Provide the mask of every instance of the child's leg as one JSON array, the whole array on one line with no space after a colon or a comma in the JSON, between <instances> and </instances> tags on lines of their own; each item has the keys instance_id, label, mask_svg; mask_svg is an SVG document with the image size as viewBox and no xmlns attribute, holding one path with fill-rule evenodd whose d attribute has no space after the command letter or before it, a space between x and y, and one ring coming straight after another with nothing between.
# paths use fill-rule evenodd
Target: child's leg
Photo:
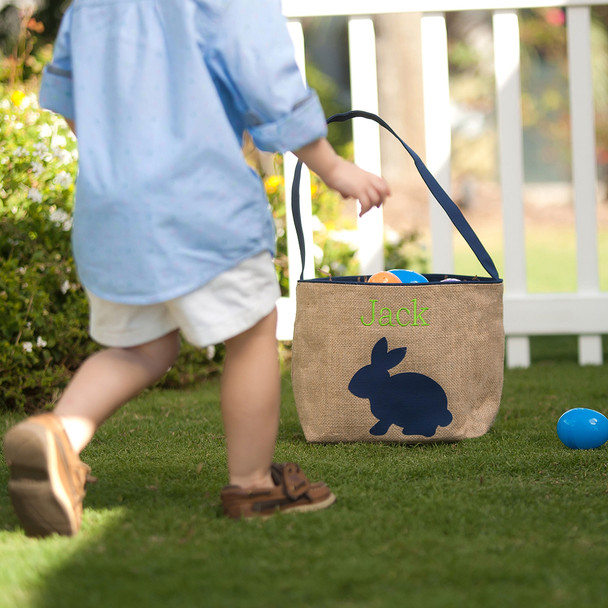
<instances>
[{"instance_id":1,"label":"child's leg","mask_svg":"<svg viewBox=\"0 0 608 608\"><path fill-rule=\"evenodd\" d=\"M28 535L43 536L53 533L73 535L80 529L86 479L89 467L80 461L78 454L90 440L95 431L117 408L161 376L173 362L179 350L178 333L172 332L159 339L133 348L112 348L99 352L85 361L68 386L53 414L48 413L28 418L8 431L4 439L5 458L11 472L9 491L15 511Z\"/></svg>"},{"instance_id":2,"label":"child's leg","mask_svg":"<svg viewBox=\"0 0 608 608\"><path fill-rule=\"evenodd\" d=\"M221 497L224 514L235 519L251 517L267 517L279 511L289 512L312 511L327 508L337 499L324 482L311 483L296 463L272 463L279 422L280 376L276 338L276 323L277 317L276 310L250 330L226 342L227 349L224 372L222 379L222 408L227 446L230 484L222 489Z\"/></svg>"},{"instance_id":3,"label":"child's leg","mask_svg":"<svg viewBox=\"0 0 608 608\"><path fill-rule=\"evenodd\" d=\"M245 488L273 486L270 470L274 452L279 422L280 378L276 332L277 314L275 310L251 329L227 341L225 362L221 385L222 389L221 400L227 447L230 483Z\"/></svg>"},{"instance_id":4,"label":"child's leg","mask_svg":"<svg viewBox=\"0 0 608 608\"><path fill-rule=\"evenodd\" d=\"M126 348L108 348L89 357L78 370L61 397L53 413L60 418L73 448L78 455L89 442L99 426L127 401L152 384L164 374L174 362L179 352L179 333L174 331L156 340L138 346Z\"/></svg>"}]
</instances>

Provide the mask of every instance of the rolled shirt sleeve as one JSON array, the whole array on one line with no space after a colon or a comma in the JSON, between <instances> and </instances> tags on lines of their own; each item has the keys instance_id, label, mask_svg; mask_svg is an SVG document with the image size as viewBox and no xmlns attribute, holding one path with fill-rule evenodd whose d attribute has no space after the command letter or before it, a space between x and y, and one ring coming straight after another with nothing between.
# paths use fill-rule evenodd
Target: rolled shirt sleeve
<instances>
[{"instance_id":1,"label":"rolled shirt sleeve","mask_svg":"<svg viewBox=\"0 0 608 608\"><path fill-rule=\"evenodd\" d=\"M73 92L71 48L70 41L71 12L71 6L64 15L54 46L53 60L44 69L39 95L39 99L41 107L60 114L69 119L75 119Z\"/></svg>"},{"instance_id":2,"label":"rolled shirt sleeve","mask_svg":"<svg viewBox=\"0 0 608 608\"><path fill-rule=\"evenodd\" d=\"M272 152L284 152L298 149L315 140L326 135L327 129L322 108L317 95L314 91L310 90L308 96L302 101L295 105L291 112L278 118L273 121L252 126L248 129L257 147L262 150Z\"/></svg>"},{"instance_id":3,"label":"rolled shirt sleeve","mask_svg":"<svg viewBox=\"0 0 608 608\"><path fill-rule=\"evenodd\" d=\"M327 131L324 113L316 93L306 86L295 60L294 48L283 17L279 0L231 0L222 13L216 28L217 35L209 41L206 54L207 64L214 77L222 83L222 88L231 96L231 102L241 117L244 126L250 133L257 147L264 151L281 152L297 149L325 135Z\"/></svg>"}]
</instances>

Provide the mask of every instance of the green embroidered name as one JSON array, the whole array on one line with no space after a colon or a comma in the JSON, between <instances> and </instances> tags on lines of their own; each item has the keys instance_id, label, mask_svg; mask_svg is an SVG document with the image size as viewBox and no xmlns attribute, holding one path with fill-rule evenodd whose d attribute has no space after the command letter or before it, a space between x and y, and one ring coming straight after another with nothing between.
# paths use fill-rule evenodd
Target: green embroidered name
<instances>
[{"instance_id":1,"label":"green embroidered name","mask_svg":"<svg viewBox=\"0 0 608 608\"><path fill-rule=\"evenodd\" d=\"M376 304L378 300L370 299L371 307L371 320L366 320L362 314L360 319L363 326L370 326L377 322L381 326L398 326L405 327L410 326L414 327L423 326L428 326L429 324L422 315L430 309L427 307L420 307L416 298L413 298L411 308L401 307L394 312L391 308L384 307L377 310Z\"/></svg>"}]
</instances>

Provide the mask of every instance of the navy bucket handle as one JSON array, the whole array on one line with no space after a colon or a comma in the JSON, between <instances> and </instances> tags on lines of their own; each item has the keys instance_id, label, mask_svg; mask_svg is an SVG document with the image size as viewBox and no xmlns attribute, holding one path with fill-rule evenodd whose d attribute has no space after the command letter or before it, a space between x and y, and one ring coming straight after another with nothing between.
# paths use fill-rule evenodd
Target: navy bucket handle
<instances>
[{"instance_id":1,"label":"navy bucket handle","mask_svg":"<svg viewBox=\"0 0 608 608\"><path fill-rule=\"evenodd\" d=\"M377 115L364 111L355 110L333 115L327 120L328 124L334 122L343 122L356 118L366 118L374 121L392 134L402 145L412 158L417 169L425 183L437 201L444 210L455 227L465 240L483 267L493 279L499 280L499 274L492 259L461 211L433 176L420 158L386 122ZM303 280L306 253L300 209L300 202L299 187L301 178L302 162L298 161L296 165L292 187L292 213L300 251L302 267L300 280Z\"/></svg>"}]
</instances>

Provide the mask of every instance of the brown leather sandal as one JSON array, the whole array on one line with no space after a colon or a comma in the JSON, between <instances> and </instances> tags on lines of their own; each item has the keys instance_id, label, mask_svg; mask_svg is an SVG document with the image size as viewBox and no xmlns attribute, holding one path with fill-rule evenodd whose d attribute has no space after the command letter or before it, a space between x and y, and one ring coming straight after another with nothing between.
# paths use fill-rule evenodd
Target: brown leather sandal
<instances>
[{"instance_id":1,"label":"brown leather sandal","mask_svg":"<svg viewBox=\"0 0 608 608\"><path fill-rule=\"evenodd\" d=\"M89 476L90 468L81 461L73 449L58 417L49 412L25 420L9 430L4 439L4 449L6 462L10 469L11 477L8 486L14 509L26 533L31 536L44 536L54 533L65 535L73 535L80 529L86 483L95 479Z\"/></svg>"},{"instance_id":2,"label":"brown leather sandal","mask_svg":"<svg viewBox=\"0 0 608 608\"><path fill-rule=\"evenodd\" d=\"M223 511L226 516L236 519L255 517L268 517L278 512L299 512L320 510L328 507L334 503L336 498L327 485L321 482L311 483L304 474L296 463L273 463L271 467L271 473L275 487L270 489L246 490L234 485L224 487L221 492Z\"/></svg>"}]
</instances>

